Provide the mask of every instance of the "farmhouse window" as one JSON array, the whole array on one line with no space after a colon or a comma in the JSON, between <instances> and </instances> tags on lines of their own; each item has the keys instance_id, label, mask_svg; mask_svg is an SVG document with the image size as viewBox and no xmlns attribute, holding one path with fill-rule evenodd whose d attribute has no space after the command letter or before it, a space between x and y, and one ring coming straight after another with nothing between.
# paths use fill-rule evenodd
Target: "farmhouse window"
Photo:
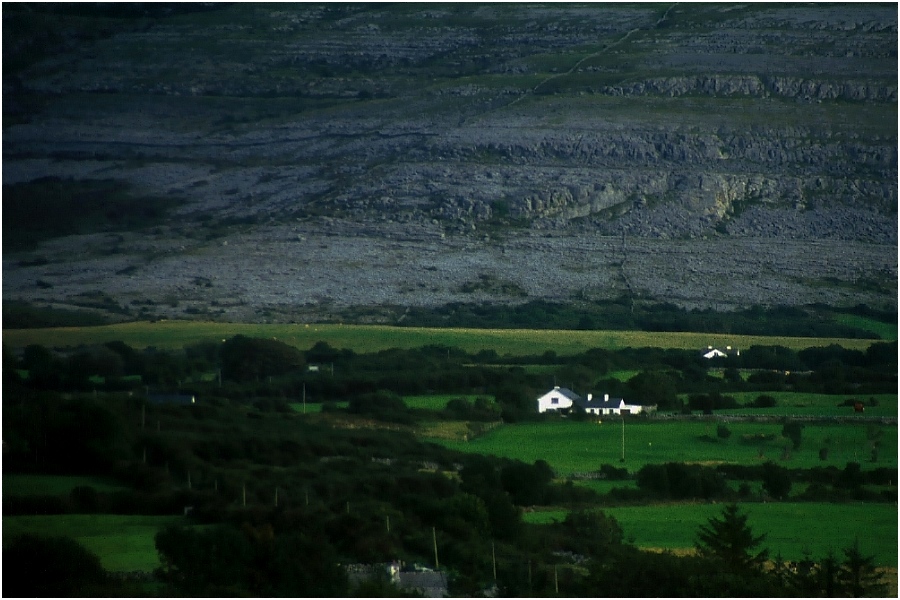
<instances>
[{"instance_id":1,"label":"farmhouse window","mask_svg":"<svg viewBox=\"0 0 900 600\"><path fill-rule=\"evenodd\" d=\"M557 397L552 397L551 400L551 404L559 404L559 398Z\"/></svg>"}]
</instances>

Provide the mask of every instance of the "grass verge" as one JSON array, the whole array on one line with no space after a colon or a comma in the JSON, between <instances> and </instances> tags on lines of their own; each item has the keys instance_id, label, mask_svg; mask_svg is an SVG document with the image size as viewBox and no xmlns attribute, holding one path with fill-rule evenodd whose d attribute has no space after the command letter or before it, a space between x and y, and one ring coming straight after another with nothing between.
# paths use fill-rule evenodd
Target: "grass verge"
<instances>
[{"instance_id":1,"label":"grass verge","mask_svg":"<svg viewBox=\"0 0 900 600\"><path fill-rule=\"evenodd\" d=\"M898 558L897 506L889 504L771 503L745 503L740 506L748 515L748 523L755 533L767 535L762 546L770 549L770 559L780 553L785 560L799 560L808 555L815 559L822 558L830 551L840 560L842 556L842 549L850 546L857 537L863 554L874 555L878 566L896 566ZM643 506L615 507L604 508L603 512L615 518L621 524L626 540L646 549L686 552L693 549L699 527L722 512L722 505L714 504L680 503ZM563 520L566 514L564 510L526 512L524 518L527 522L540 524Z\"/></svg>"},{"instance_id":2,"label":"grass verge","mask_svg":"<svg viewBox=\"0 0 900 600\"><path fill-rule=\"evenodd\" d=\"M185 523L184 518L179 516L102 515L48 515L4 516L2 532L4 547L17 535L25 533L46 536L64 536L73 538L99 557L104 568L111 572L151 571L158 567L160 563L154 540L156 532L170 524Z\"/></svg>"}]
</instances>

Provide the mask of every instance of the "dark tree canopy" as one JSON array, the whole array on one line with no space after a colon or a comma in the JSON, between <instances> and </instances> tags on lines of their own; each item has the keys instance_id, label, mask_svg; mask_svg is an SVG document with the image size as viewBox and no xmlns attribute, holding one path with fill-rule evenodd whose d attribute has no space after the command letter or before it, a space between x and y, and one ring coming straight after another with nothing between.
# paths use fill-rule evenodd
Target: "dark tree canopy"
<instances>
[{"instance_id":1,"label":"dark tree canopy","mask_svg":"<svg viewBox=\"0 0 900 600\"><path fill-rule=\"evenodd\" d=\"M765 540L765 535L755 536L747 523L747 515L740 513L736 504L730 504L725 507L721 516L710 519L707 524L700 527L698 537L697 548L700 555L721 563L727 570L739 573L759 570L768 557L768 549L758 551L754 550Z\"/></svg>"},{"instance_id":2,"label":"dark tree canopy","mask_svg":"<svg viewBox=\"0 0 900 600\"><path fill-rule=\"evenodd\" d=\"M783 499L788 495L792 486L792 478L789 470L768 460L762 467L762 484L764 489L773 497L777 499Z\"/></svg>"},{"instance_id":3,"label":"dark tree canopy","mask_svg":"<svg viewBox=\"0 0 900 600\"><path fill-rule=\"evenodd\" d=\"M3 596L8 597L65 597L97 595L107 579L107 575L100 562L99 558L74 540L66 537L41 537L33 535L22 535L15 538L2 552L3 580Z\"/></svg>"},{"instance_id":4,"label":"dark tree canopy","mask_svg":"<svg viewBox=\"0 0 900 600\"><path fill-rule=\"evenodd\" d=\"M858 537L851 546L843 550L845 558L837 573L837 579L844 592L854 597L886 597L888 587L876 567L873 556L866 556L860 551Z\"/></svg>"},{"instance_id":5,"label":"dark tree canopy","mask_svg":"<svg viewBox=\"0 0 900 600\"><path fill-rule=\"evenodd\" d=\"M299 349L274 339L251 338L242 335L238 335L223 343L220 354L222 363L223 377L238 381L251 381L270 376L280 376L301 369L305 363L303 354Z\"/></svg>"}]
</instances>

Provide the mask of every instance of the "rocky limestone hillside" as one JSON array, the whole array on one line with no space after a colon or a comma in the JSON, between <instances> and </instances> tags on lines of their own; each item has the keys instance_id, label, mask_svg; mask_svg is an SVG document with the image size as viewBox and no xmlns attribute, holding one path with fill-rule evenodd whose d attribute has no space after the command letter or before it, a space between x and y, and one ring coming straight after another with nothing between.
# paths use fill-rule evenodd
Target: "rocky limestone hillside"
<instances>
[{"instance_id":1,"label":"rocky limestone hillside","mask_svg":"<svg viewBox=\"0 0 900 600\"><path fill-rule=\"evenodd\" d=\"M6 5L3 11L3 192L33 208L4 221L4 236L36 230L35 244L3 247L4 298L61 306L85 306L132 315L257 320L310 320L351 315L354 307L438 306L450 302L584 301L620 297L723 309L754 304L864 304L897 309L897 6L864 4L273 4L64 6ZM99 180L123 183L132 199L166 203L165 218L40 229L42 221L63 213L31 198L46 181L70 187Z\"/></svg>"}]
</instances>

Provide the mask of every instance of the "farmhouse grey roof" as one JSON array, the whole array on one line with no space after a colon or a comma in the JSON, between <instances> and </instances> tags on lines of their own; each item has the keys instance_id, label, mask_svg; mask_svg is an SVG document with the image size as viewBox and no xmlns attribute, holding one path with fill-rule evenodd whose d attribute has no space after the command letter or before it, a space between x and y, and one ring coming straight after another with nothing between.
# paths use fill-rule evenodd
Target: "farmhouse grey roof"
<instances>
[{"instance_id":1,"label":"farmhouse grey roof","mask_svg":"<svg viewBox=\"0 0 900 600\"><path fill-rule=\"evenodd\" d=\"M618 409L623 400L622 398L613 398L601 399L591 398L590 400L580 399L577 402L580 407L586 410L589 409Z\"/></svg>"},{"instance_id":2,"label":"farmhouse grey roof","mask_svg":"<svg viewBox=\"0 0 900 600\"><path fill-rule=\"evenodd\" d=\"M573 391L567 388L560 387L560 388L553 390L556 392L574 402L577 403L583 402L583 399L577 394Z\"/></svg>"}]
</instances>

